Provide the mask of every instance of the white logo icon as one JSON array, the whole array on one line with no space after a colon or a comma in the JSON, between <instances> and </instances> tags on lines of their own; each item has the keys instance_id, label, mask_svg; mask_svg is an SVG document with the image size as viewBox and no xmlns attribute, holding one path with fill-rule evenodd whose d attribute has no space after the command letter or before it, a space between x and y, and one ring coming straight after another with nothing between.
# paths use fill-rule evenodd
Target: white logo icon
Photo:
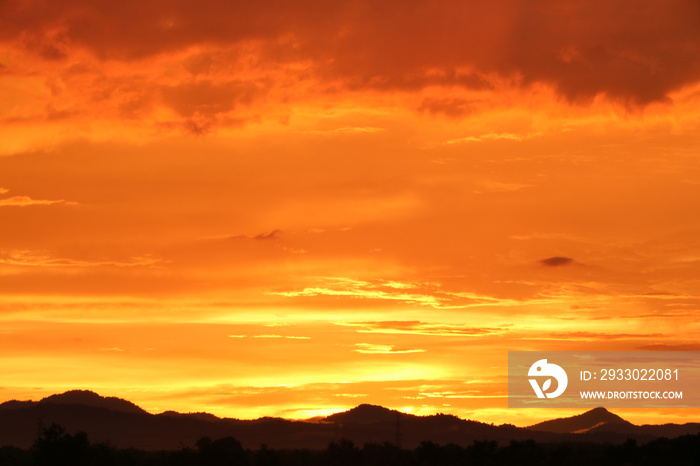
<instances>
[{"instance_id":1,"label":"white logo icon","mask_svg":"<svg viewBox=\"0 0 700 466\"><path fill-rule=\"evenodd\" d=\"M528 376L533 377L550 377L543 384L541 389L536 379L528 379L538 398L555 398L561 395L566 389L568 382L568 378L566 372L559 365L548 363L546 359L542 359L535 362L529 369ZM552 378L556 379L557 383L556 390L550 393L546 393L551 385Z\"/></svg>"}]
</instances>

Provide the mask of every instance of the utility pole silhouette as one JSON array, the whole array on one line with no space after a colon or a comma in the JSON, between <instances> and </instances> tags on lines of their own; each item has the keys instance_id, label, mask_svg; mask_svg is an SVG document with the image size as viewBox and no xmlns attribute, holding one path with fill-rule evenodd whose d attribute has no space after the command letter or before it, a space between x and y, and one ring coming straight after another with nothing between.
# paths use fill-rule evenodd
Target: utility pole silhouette
<instances>
[{"instance_id":1,"label":"utility pole silhouette","mask_svg":"<svg viewBox=\"0 0 700 466\"><path fill-rule=\"evenodd\" d=\"M41 438L43 434L43 417L37 417L37 439Z\"/></svg>"}]
</instances>

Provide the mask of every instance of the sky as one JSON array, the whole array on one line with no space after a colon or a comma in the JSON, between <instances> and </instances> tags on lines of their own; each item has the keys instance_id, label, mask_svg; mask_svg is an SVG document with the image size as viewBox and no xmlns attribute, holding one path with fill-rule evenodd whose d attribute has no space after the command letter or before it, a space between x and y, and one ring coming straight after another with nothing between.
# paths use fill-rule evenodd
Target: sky
<instances>
[{"instance_id":1,"label":"sky","mask_svg":"<svg viewBox=\"0 0 700 466\"><path fill-rule=\"evenodd\" d=\"M486 422L526 425L579 411L507 409L507 351L700 350L700 216L700 3L691 0L587 2L569 0L423 1L406 0L266 1L0 0L0 373L0 400L40 398L75 388L125 398L154 413L172 410L241 418L276 416L297 419L329 414L367 402L422 415L441 412ZM614 410L636 423L697 421L700 411L691 409Z\"/></svg>"}]
</instances>

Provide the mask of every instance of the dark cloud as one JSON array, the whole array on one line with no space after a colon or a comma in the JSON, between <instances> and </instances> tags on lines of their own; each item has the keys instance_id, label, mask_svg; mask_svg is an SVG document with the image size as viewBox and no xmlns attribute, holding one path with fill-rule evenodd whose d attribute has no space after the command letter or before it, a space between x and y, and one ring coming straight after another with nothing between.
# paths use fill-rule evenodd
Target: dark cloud
<instances>
[{"instance_id":1,"label":"dark cloud","mask_svg":"<svg viewBox=\"0 0 700 466\"><path fill-rule=\"evenodd\" d=\"M165 103L183 117L190 117L196 114L209 115L230 112L237 104L249 104L261 90L252 83L235 81L218 84L206 81L180 84L176 86L164 87L161 91Z\"/></svg>"},{"instance_id":2,"label":"dark cloud","mask_svg":"<svg viewBox=\"0 0 700 466\"><path fill-rule=\"evenodd\" d=\"M55 61L66 57L70 48L86 49L99 58L129 60L185 49L192 46L236 47L243 43L255 45L261 65L309 62L309 76L353 89L369 88L415 90L430 86L453 86L472 89L493 87L499 79L524 87L539 82L551 85L565 100L584 103L601 93L630 105L643 105L657 101L667 101L670 91L700 80L700 2L688 0L624 0L613 2L582 2L575 0L495 0L491 2L456 0L440 2L351 0L294 2L274 0L264 2L213 0L204 4L190 0L173 2L128 0L92 2L88 0L21 0L0 2L0 40L21 44L29 51ZM194 73L205 72L209 65L206 60L191 64Z\"/></svg>"},{"instance_id":3,"label":"dark cloud","mask_svg":"<svg viewBox=\"0 0 700 466\"><path fill-rule=\"evenodd\" d=\"M258 240L272 240L277 239L279 234L282 231L278 230L274 230L268 234L259 234L252 238Z\"/></svg>"},{"instance_id":4,"label":"dark cloud","mask_svg":"<svg viewBox=\"0 0 700 466\"><path fill-rule=\"evenodd\" d=\"M250 0L231 1L225 0L212 0L205 5L193 0L166 2L158 0L107 0L96 3L89 0L67 0L60 2L47 0L0 1L0 16L3 20L0 39L24 41L25 45L67 43L90 50L99 57L113 59L136 59L204 44L231 45L250 40L269 40L311 28L315 24L321 32L325 21L336 24L343 5L333 6L334 2L312 1L302 4L279 0L268 1L263 4Z\"/></svg>"},{"instance_id":5,"label":"dark cloud","mask_svg":"<svg viewBox=\"0 0 700 466\"><path fill-rule=\"evenodd\" d=\"M192 119L187 119L181 125L184 132L196 136L202 136L208 134L211 130L214 123L212 119L199 119L199 121Z\"/></svg>"},{"instance_id":6,"label":"dark cloud","mask_svg":"<svg viewBox=\"0 0 700 466\"><path fill-rule=\"evenodd\" d=\"M377 2L365 8L363 20L351 25L350 31L339 43L334 64L336 73L364 81L366 85L383 84L388 77L412 77L414 85L422 79L423 85L430 85L436 76L443 76L454 85L473 87L460 82L452 70L470 68L485 76L491 73L518 80L522 86L541 81L550 84L565 98L571 101L590 99L601 92L634 105L665 100L668 91L700 78L700 64L692 58L700 52L700 6L697 2L677 1L662 4L650 1L600 3L565 1L526 2L505 0L487 3L468 2L420 3L407 8L405 2Z\"/></svg>"},{"instance_id":7,"label":"dark cloud","mask_svg":"<svg viewBox=\"0 0 700 466\"><path fill-rule=\"evenodd\" d=\"M254 236L244 235L239 235L230 237L230 239L244 239L261 240L265 241L266 240L274 240L278 239L281 232L281 230L276 229L268 233L262 233Z\"/></svg>"},{"instance_id":8,"label":"dark cloud","mask_svg":"<svg viewBox=\"0 0 700 466\"><path fill-rule=\"evenodd\" d=\"M452 118L458 118L469 114L473 112L477 103L466 99L456 98L425 98L418 110L421 112L434 115L439 114Z\"/></svg>"},{"instance_id":9,"label":"dark cloud","mask_svg":"<svg viewBox=\"0 0 700 466\"><path fill-rule=\"evenodd\" d=\"M566 257L556 256L545 259L541 260L540 259L539 263L545 266L554 267L565 266L570 265L573 261L573 259Z\"/></svg>"},{"instance_id":10,"label":"dark cloud","mask_svg":"<svg viewBox=\"0 0 700 466\"><path fill-rule=\"evenodd\" d=\"M241 105L247 105L265 92L252 82L232 81L221 83L213 83L209 81L198 81L160 88L160 97L162 101L184 119L179 125L185 133L197 136L208 134L225 119L229 125L238 126L246 119L238 119L225 116L235 110Z\"/></svg>"}]
</instances>

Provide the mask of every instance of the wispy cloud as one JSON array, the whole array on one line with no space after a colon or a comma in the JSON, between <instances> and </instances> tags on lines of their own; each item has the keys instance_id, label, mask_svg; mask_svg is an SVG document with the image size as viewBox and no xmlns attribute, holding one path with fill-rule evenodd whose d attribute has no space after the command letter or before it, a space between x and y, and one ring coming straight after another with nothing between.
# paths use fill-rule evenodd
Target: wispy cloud
<instances>
[{"instance_id":1,"label":"wispy cloud","mask_svg":"<svg viewBox=\"0 0 700 466\"><path fill-rule=\"evenodd\" d=\"M565 332L556 331L552 332L533 332L532 335L528 335L526 339L536 340L559 341L598 341L637 340L656 340L665 336L661 333L615 333L597 332L577 331Z\"/></svg>"},{"instance_id":2,"label":"wispy cloud","mask_svg":"<svg viewBox=\"0 0 700 466\"><path fill-rule=\"evenodd\" d=\"M460 325L442 324L434 324L417 321L380 321L376 322L339 322L335 325L359 327L358 333L406 334L421 335L450 336L486 336L508 332L509 327L505 326L497 327L473 327Z\"/></svg>"},{"instance_id":3,"label":"wispy cloud","mask_svg":"<svg viewBox=\"0 0 700 466\"><path fill-rule=\"evenodd\" d=\"M390 345L384 345L365 343L356 343L357 349L352 350L359 353L372 354L392 354L413 353L424 352L427 350L421 349L397 349Z\"/></svg>"},{"instance_id":4,"label":"wispy cloud","mask_svg":"<svg viewBox=\"0 0 700 466\"><path fill-rule=\"evenodd\" d=\"M93 260L56 257L45 251L19 250L0 252L0 265L6 265L28 267L94 267L103 266L126 267L153 267L162 265L164 261L157 257L150 255L137 256L124 260Z\"/></svg>"},{"instance_id":5,"label":"wispy cloud","mask_svg":"<svg viewBox=\"0 0 700 466\"><path fill-rule=\"evenodd\" d=\"M274 240L279 239L279 235L281 232L281 230L275 229L268 233L262 233L255 235L239 235L227 237L227 239L233 239L238 240L242 239L263 240Z\"/></svg>"},{"instance_id":6,"label":"wispy cloud","mask_svg":"<svg viewBox=\"0 0 700 466\"><path fill-rule=\"evenodd\" d=\"M260 334L258 335L252 335L252 338L263 339L283 339L304 340L310 340L312 337L304 336L287 335L271 334ZM248 335L228 335L229 338L246 338Z\"/></svg>"},{"instance_id":7,"label":"wispy cloud","mask_svg":"<svg viewBox=\"0 0 700 466\"><path fill-rule=\"evenodd\" d=\"M519 300L489 296L471 292L450 291L442 290L440 283L424 282L401 282L393 280L360 280L342 277L318 278L322 285L314 287L306 287L300 290L274 292L270 293L287 297L346 297L351 298L393 301L432 307L438 309L462 309L475 307L498 306L519 306L531 304L542 304L551 303L552 299L543 299Z\"/></svg>"},{"instance_id":8,"label":"wispy cloud","mask_svg":"<svg viewBox=\"0 0 700 466\"><path fill-rule=\"evenodd\" d=\"M318 287L309 287L300 291L278 292L277 294L288 297L309 297L325 295L326 296L344 296L358 298L388 300L407 302L435 307L439 307L439 300L433 296L417 294L403 293L394 293L378 290L350 289L343 290Z\"/></svg>"},{"instance_id":9,"label":"wispy cloud","mask_svg":"<svg viewBox=\"0 0 700 466\"><path fill-rule=\"evenodd\" d=\"M329 286L307 287L299 291L287 291L274 293L282 296L291 297L336 296L343 296L357 298L400 301L435 307L440 307L440 300L436 296L425 293L409 293L405 291L397 291L416 288L416 285L406 284L394 281L381 281L371 282L340 277L320 279Z\"/></svg>"},{"instance_id":10,"label":"wispy cloud","mask_svg":"<svg viewBox=\"0 0 700 466\"><path fill-rule=\"evenodd\" d=\"M33 199L28 196L14 196L4 199L0 199L0 207L5 206L14 206L21 207L41 205L51 205L58 204L73 205L78 204L74 202L69 202L62 199L58 200L39 200ZM6 189L4 192L0 190L0 194L6 193L8 191Z\"/></svg>"},{"instance_id":11,"label":"wispy cloud","mask_svg":"<svg viewBox=\"0 0 700 466\"><path fill-rule=\"evenodd\" d=\"M444 143L448 145L475 142L504 140L511 141L521 141L531 139L540 135L540 133L528 133L524 134L508 133L495 133L488 133L477 136L468 136L460 138L450 139Z\"/></svg>"}]
</instances>

